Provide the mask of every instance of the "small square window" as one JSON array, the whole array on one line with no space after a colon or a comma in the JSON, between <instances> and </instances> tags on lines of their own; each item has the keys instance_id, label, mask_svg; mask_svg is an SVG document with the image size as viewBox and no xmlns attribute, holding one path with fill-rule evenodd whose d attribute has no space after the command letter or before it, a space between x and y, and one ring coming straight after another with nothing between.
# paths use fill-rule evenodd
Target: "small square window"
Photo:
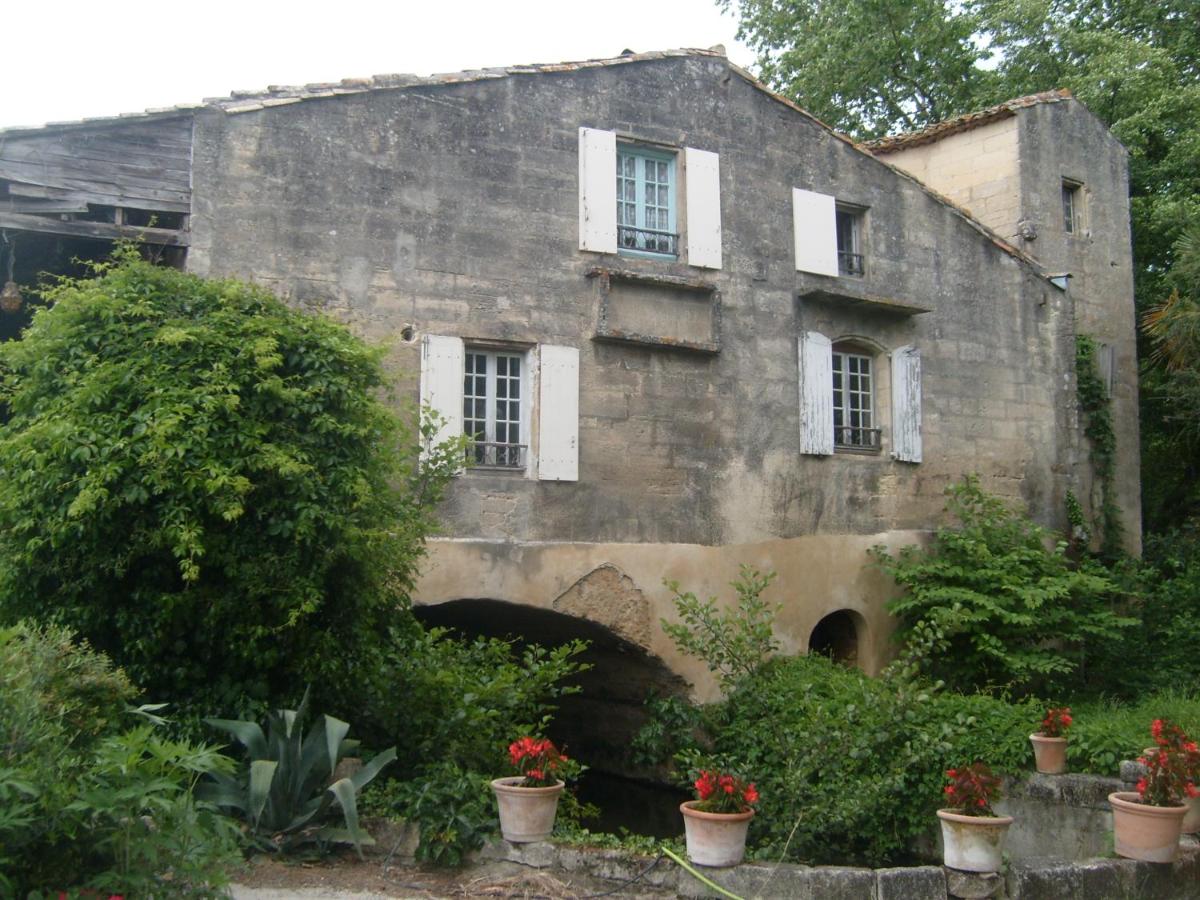
<instances>
[{"instance_id":1,"label":"small square window","mask_svg":"<svg viewBox=\"0 0 1200 900\"><path fill-rule=\"evenodd\" d=\"M675 159L672 154L624 145L618 148L616 186L618 249L623 253L674 257L678 255L678 236L676 232Z\"/></svg>"},{"instance_id":2,"label":"small square window","mask_svg":"<svg viewBox=\"0 0 1200 900\"><path fill-rule=\"evenodd\" d=\"M838 267L840 275L859 276L864 275L864 259L862 241L863 210L839 205L836 209L836 224Z\"/></svg>"},{"instance_id":3,"label":"small square window","mask_svg":"<svg viewBox=\"0 0 1200 900\"><path fill-rule=\"evenodd\" d=\"M473 440L468 452L468 464L480 467L522 469L526 467L528 444L523 441L527 416L525 397L528 391L528 377L524 354L499 352L467 346L464 357L463 416L464 433Z\"/></svg>"},{"instance_id":4,"label":"small square window","mask_svg":"<svg viewBox=\"0 0 1200 900\"><path fill-rule=\"evenodd\" d=\"M1065 233L1076 234L1083 231L1083 196L1082 187L1080 183L1063 179L1062 187L1063 221Z\"/></svg>"}]
</instances>

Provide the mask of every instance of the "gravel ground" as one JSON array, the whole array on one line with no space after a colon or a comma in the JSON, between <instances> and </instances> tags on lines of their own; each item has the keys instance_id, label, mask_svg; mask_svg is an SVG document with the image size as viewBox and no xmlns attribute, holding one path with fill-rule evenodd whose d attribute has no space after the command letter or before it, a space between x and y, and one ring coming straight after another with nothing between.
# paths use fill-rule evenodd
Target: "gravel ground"
<instances>
[{"instance_id":1,"label":"gravel ground","mask_svg":"<svg viewBox=\"0 0 1200 900\"><path fill-rule=\"evenodd\" d=\"M513 863L493 862L452 870L428 869L386 862L377 858L360 861L351 854L315 863L291 863L264 857L255 858L244 871L234 874L233 897L237 900L287 900L292 897L312 900L377 900L382 897L418 900L460 900L464 898L495 898L499 900L583 900L602 896L614 900L649 897L674 897L676 893L634 884L624 889L621 884L575 872L552 872L524 867Z\"/></svg>"}]
</instances>

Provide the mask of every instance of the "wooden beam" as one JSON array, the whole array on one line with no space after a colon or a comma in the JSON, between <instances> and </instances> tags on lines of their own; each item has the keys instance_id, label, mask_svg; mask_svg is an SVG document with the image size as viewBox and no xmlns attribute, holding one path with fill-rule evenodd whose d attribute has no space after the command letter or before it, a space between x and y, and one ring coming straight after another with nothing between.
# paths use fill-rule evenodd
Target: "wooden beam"
<instances>
[{"instance_id":1,"label":"wooden beam","mask_svg":"<svg viewBox=\"0 0 1200 900\"><path fill-rule=\"evenodd\" d=\"M19 213L45 214L68 213L85 213L89 211L86 202L70 199L50 199L16 198L8 200L0 200L0 211Z\"/></svg>"},{"instance_id":2,"label":"wooden beam","mask_svg":"<svg viewBox=\"0 0 1200 900\"><path fill-rule=\"evenodd\" d=\"M146 242L150 244L172 246L188 246L190 239L189 233L170 229L143 227L94 222L63 220L23 214L0 212L0 228L113 241L123 239Z\"/></svg>"}]
</instances>

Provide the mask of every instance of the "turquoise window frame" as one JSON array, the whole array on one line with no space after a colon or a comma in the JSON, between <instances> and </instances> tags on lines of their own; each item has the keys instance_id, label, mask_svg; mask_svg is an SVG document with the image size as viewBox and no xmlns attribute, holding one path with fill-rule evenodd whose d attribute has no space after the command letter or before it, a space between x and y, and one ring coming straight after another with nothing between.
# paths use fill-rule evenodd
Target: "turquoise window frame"
<instances>
[{"instance_id":1,"label":"turquoise window frame","mask_svg":"<svg viewBox=\"0 0 1200 900\"><path fill-rule=\"evenodd\" d=\"M650 206L647 202L646 192L648 183L645 175L647 162L666 163L667 211L667 225L664 230L672 234L673 251L667 252L617 246L619 255L658 259L678 259L679 236L677 229L677 199L676 154L628 144L618 144L617 151L616 194L618 235L622 226L643 229L649 228L646 223ZM631 202L624 195L624 182L628 179L624 159L631 159L635 162L633 203L635 212L635 223L622 222L622 204Z\"/></svg>"}]
</instances>

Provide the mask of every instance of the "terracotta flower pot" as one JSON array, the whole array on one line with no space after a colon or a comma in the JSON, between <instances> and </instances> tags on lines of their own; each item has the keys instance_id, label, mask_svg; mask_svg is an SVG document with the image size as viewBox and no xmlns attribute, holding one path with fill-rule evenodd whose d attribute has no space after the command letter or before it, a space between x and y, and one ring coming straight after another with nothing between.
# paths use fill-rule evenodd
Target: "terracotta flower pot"
<instances>
[{"instance_id":1,"label":"terracotta flower pot","mask_svg":"<svg viewBox=\"0 0 1200 900\"><path fill-rule=\"evenodd\" d=\"M940 809L936 812L941 822L944 866L962 871L986 873L999 871L1002 866L1004 844L1009 828L1014 821L1011 816L986 817L982 816L966 816L953 809Z\"/></svg>"},{"instance_id":2,"label":"terracotta flower pot","mask_svg":"<svg viewBox=\"0 0 1200 900\"><path fill-rule=\"evenodd\" d=\"M1038 733L1029 735L1033 748L1036 771L1043 774L1061 774L1066 772L1067 766L1066 757L1067 739L1063 737L1049 737Z\"/></svg>"},{"instance_id":3,"label":"terracotta flower pot","mask_svg":"<svg viewBox=\"0 0 1200 900\"><path fill-rule=\"evenodd\" d=\"M694 808L700 801L693 800L682 803L679 808L684 818L687 852L688 858L696 864L713 867L727 867L736 865L744 859L745 846L749 823L754 815L754 810L730 814L704 812Z\"/></svg>"},{"instance_id":4,"label":"terracotta flower pot","mask_svg":"<svg viewBox=\"0 0 1200 900\"><path fill-rule=\"evenodd\" d=\"M529 843L547 839L553 830L559 798L566 784L561 780L549 787L520 787L521 775L492 780L490 784L497 798L502 837L512 843Z\"/></svg>"},{"instance_id":5,"label":"terracotta flower pot","mask_svg":"<svg viewBox=\"0 0 1200 900\"><path fill-rule=\"evenodd\" d=\"M1139 802L1139 795L1135 792L1117 792L1109 795L1108 799L1113 811L1115 849L1117 854L1129 858L1152 862L1167 863L1173 862L1177 857L1183 820L1188 811L1187 805L1172 807L1156 807Z\"/></svg>"},{"instance_id":6,"label":"terracotta flower pot","mask_svg":"<svg viewBox=\"0 0 1200 900\"><path fill-rule=\"evenodd\" d=\"M1195 834L1200 832L1200 797L1196 797L1187 799L1188 811L1183 820L1182 831L1185 834Z\"/></svg>"}]
</instances>

